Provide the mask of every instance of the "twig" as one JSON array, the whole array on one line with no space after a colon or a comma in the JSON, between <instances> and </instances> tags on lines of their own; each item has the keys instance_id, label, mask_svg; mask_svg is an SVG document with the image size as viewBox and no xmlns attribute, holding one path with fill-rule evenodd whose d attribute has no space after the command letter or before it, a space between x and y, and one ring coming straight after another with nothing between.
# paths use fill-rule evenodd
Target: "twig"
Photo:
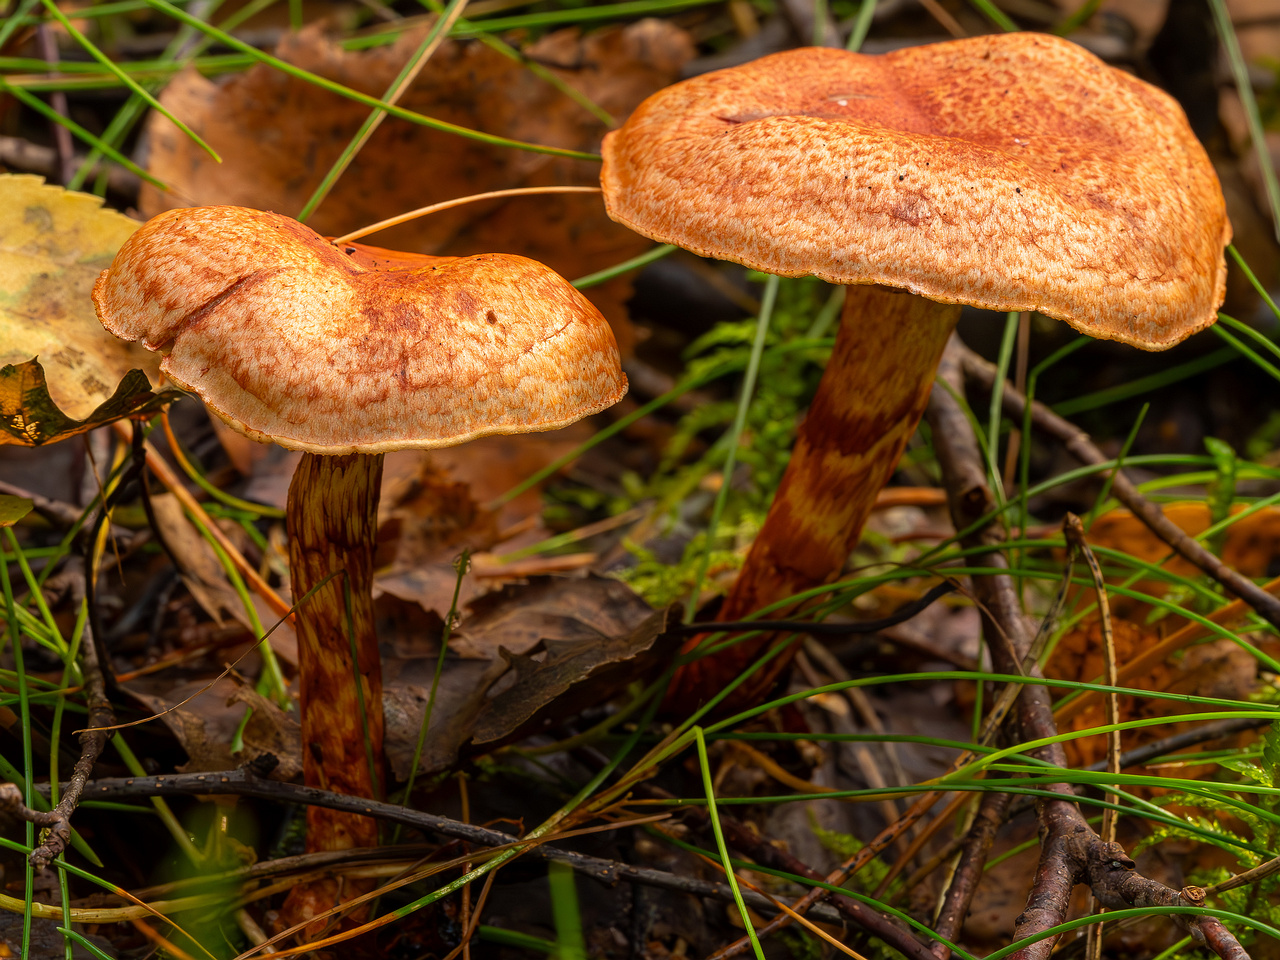
<instances>
[{"instance_id":1,"label":"twig","mask_svg":"<svg viewBox=\"0 0 1280 960\"><path fill-rule=\"evenodd\" d=\"M70 820L79 803L86 783L107 741L107 733L99 728L112 726L116 719L106 695L103 674L98 660L96 643L86 642L81 645L84 671L84 691L88 714L88 725L80 734L81 754L56 806L48 812L30 809L23 804L21 792L12 784L0 784L0 801L24 819L47 831L46 836L29 856L29 862L38 869L46 866L65 850L71 834ZM84 598L84 575L81 569L72 593L77 606Z\"/></svg>"},{"instance_id":2,"label":"twig","mask_svg":"<svg viewBox=\"0 0 1280 960\"><path fill-rule=\"evenodd\" d=\"M955 941L967 916L990 850L1010 802L1010 795L1005 793L990 793L983 797L974 821L961 848L960 859L947 890L934 927L939 936L947 940ZM946 960L951 950L939 940L933 943L931 950L936 960Z\"/></svg>"},{"instance_id":3,"label":"twig","mask_svg":"<svg viewBox=\"0 0 1280 960\"><path fill-rule=\"evenodd\" d=\"M908 930L892 919L848 896L822 891L828 894L829 901L845 918L912 960L934 960L929 950ZM783 849L763 837L735 818L720 813L721 827L728 845L762 866L787 872L823 883L823 875ZM702 832L708 827L708 814L704 809L696 808L687 812L684 817L685 825Z\"/></svg>"},{"instance_id":4,"label":"twig","mask_svg":"<svg viewBox=\"0 0 1280 960\"><path fill-rule=\"evenodd\" d=\"M1240 598L1271 624L1280 629L1280 601L1226 564L1166 517L1158 506L1143 496L1121 470L1113 470L1112 491L1118 500L1161 539L1180 555ZM1076 459L1088 465L1101 465L1110 459L1094 444L1086 433L1039 402L1031 402L1032 424L1059 440ZM995 366L961 344L957 351L965 374L988 390L993 389L996 372ZM1021 422L1028 399L1006 381L1002 390L1002 401L1005 411L1017 422Z\"/></svg>"},{"instance_id":5,"label":"twig","mask_svg":"<svg viewBox=\"0 0 1280 960\"><path fill-rule=\"evenodd\" d=\"M918 599L904 604L888 616L874 620L829 622L797 619L781 620L749 620L720 622L709 621L670 625L666 631L679 634L728 633L752 631L793 631L816 636L840 636L876 633L912 619L939 599L956 590L955 583L945 582L933 587Z\"/></svg>"},{"instance_id":6,"label":"twig","mask_svg":"<svg viewBox=\"0 0 1280 960\"><path fill-rule=\"evenodd\" d=\"M85 785L85 794L93 798L186 795L231 795L318 806L361 814L487 847L520 845L520 837L395 805L294 784L264 779L247 768L231 771L181 775L97 780ZM525 856L568 863L576 871L611 886L622 881L660 888L731 903L734 895L727 884L710 882L589 856L543 844L529 847ZM751 907L774 915L777 911L767 898L744 891L743 896ZM820 907L814 915L824 922L839 923L842 917L833 909ZM41 784L36 789L47 793L48 785Z\"/></svg>"},{"instance_id":7,"label":"twig","mask_svg":"<svg viewBox=\"0 0 1280 960\"><path fill-rule=\"evenodd\" d=\"M1015 939L1034 937L1065 919L1072 888L1078 883L1087 883L1100 904L1108 908L1204 905L1204 891L1193 886L1178 891L1141 875L1121 845L1102 841L1081 813L1067 784L1048 785L1047 789L1062 797L1040 797L1036 805L1040 824L1041 856L1025 910L1015 922ZM972 527L992 498L983 478L982 459L974 434L951 391L934 387L928 414L956 528ZM1031 641L1009 574L973 575L994 670L1015 674ZM1017 720L1023 742L1057 735L1047 688L1028 685L1017 699ZM1206 943L1222 957L1242 960L1247 956L1229 931L1217 924L1208 937L1203 918L1180 918L1197 942ZM968 352L954 335L938 371L957 395L963 391L962 363ZM1012 955L1015 960L1047 960L1058 938L1046 937ZM966 546L996 546L1001 534L990 523L965 537ZM1029 751L1035 759L1065 768L1065 755L1059 743ZM1004 554L996 551L973 560L979 566L1008 569ZM998 633L1001 642L990 641Z\"/></svg>"}]
</instances>

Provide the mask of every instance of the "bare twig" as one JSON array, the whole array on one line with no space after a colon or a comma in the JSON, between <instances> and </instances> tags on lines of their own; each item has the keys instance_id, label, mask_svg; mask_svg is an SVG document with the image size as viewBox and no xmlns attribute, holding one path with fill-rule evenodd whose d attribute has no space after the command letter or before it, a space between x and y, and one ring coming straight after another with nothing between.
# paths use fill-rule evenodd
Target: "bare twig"
<instances>
[{"instance_id":1,"label":"bare twig","mask_svg":"<svg viewBox=\"0 0 1280 960\"><path fill-rule=\"evenodd\" d=\"M1086 882L1099 902L1107 908L1204 905L1204 891L1193 887L1178 891L1141 875L1121 845L1105 842L1092 829L1076 805L1070 786L1050 783L1045 789L1062 796L1037 798L1042 852L1025 911L1016 919L1015 938L1034 938L1065 919L1073 886ZM964 388L961 366L968 351L954 335L938 373L953 389L934 388L928 414L955 524L960 529L971 527L985 513L991 498L983 473L981 453L968 420L963 416L955 398ZM1007 574L974 575L973 581L995 670L1017 674L1032 640L1016 600L1012 579ZM1023 742L1057 735L1047 687L1028 685L1017 699L1017 720ZM1206 943L1222 957L1243 960L1247 956L1226 928L1213 927L1211 943L1204 929L1204 918L1180 918L1197 942ZM1012 955L1017 960L1047 960L1058 938L1046 937ZM995 546L1001 534L989 524L972 531L965 539L966 546ZM1067 762L1060 743L1029 751L1034 758L1064 768ZM1008 568L1002 552L973 558L977 566Z\"/></svg>"},{"instance_id":2,"label":"bare twig","mask_svg":"<svg viewBox=\"0 0 1280 960\"><path fill-rule=\"evenodd\" d=\"M945 895L934 929L941 938L954 941L959 933L970 907L973 896L982 877L984 865L999 828L1002 824L1010 801L1010 795L1003 793L988 793L982 799L976 817L961 847L960 860ZM935 941L931 951L938 960L946 960L951 950L940 941Z\"/></svg>"},{"instance_id":3,"label":"bare twig","mask_svg":"<svg viewBox=\"0 0 1280 960\"><path fill-rule=\"evenodd\" d=\"M1239 597L1272 625L1280 629L1280 601L1226 564L1166 517L1158 506L1144 497L1121 470L1114 470L1111 491L1142 522L1181 556ZM1059 440L1076 459L1088 465L1100 465L1110 459L1094 444L1086 433L1039 402L1031 404L1032 424ZM989 390L994 387L996 367L963 345L958 350L965 375ZM1004 410L1017 422L1021 422L1028 399L1006 381L1001 392Z\"/></svg>"},{"instance_id":4,"label":"bare twig","mask_svg":"<svg viewBox=\"0 0 1280 960\"><path fill-rule=\"evenodd\" d=\"M352 812L486 847L518 846L522 841L516 836L400 806L262 778L247 768L231 771L165 776L94 780L85 786L85 795L95 798L188 795L232 795L311 805ZM731 903L734 896L730 886L594 857L543 844L531 845L524 855L538 859L566 862L576 871L608 885L626 881ZM778 912L768 898L743 890L744 899L753 908L772 914ZM834 909L819 907L813 915L824 922L839 923L842 917ZM47 785L37 785L37 790L47 791Z\"/></svg>"}]
</instances>

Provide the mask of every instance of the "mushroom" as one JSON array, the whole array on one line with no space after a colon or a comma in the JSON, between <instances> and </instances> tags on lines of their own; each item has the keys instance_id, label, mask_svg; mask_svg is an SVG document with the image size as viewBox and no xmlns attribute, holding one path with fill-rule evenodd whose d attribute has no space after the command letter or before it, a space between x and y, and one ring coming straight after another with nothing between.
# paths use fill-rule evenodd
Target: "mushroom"
<instances>
[{"instance_id":1,"label":"mushroom","mask_svg":"<svg viewBox=\"0 0 1280 960\"><path fill-rule=\"evenodd\" d=\"M320 588L297 612L304 782L348 794L377 798L383 791L381 671L372 607L371 585L382 456L387 451L449 446L487 435L556 430L621 399L626 386L611 328L589 301L546 266L519 256L426 257L353 244L335 246L291 218L246 208L221 206L173 210L153 218L129 238L94 287L93 299L102 323L111 333L162 354L160 369L179 386L197 394L218 417L249 438L304 452L289 489L287 512L293 597L299 599L337 572L345 573ZM307 849L312 851L376 845L378 825L368 817L309 807ZM336 883L293 892L286 913L303 921L336 902Z\"/></svg>"},{"instance_id":2,"label":"mushroom","mask_svg":"<svg viewBox=\"0 0 1280 960\"><path fill-rule=\"evenodd\" d=\"M926 405L935 368L963 304L999 311L1034 311L1065 321L1083 333L1149 350L1166 349L1214 322L1226 285L1223 249L1232 234L1214 169L1173 98L1060 38L1015 32L910 48L874 57L821 47L789 51L685 81L654 94L604 140L602 182L609 216L651 238L783 276L810 275L849 286L836 344L773 504L719 617L730 621L837 578ZM677 677L672 698L706 697L758 656L766 637L689 665ZM767 690L788 659L783 654L735 693L735 704L748 703Z\"/></svg>"}]
</instances>

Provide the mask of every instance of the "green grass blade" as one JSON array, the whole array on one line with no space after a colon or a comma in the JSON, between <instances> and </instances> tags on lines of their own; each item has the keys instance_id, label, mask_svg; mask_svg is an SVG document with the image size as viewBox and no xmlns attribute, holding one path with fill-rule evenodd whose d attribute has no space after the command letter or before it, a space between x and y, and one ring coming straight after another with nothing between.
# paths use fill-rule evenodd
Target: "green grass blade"
<instances>
[{"instance_id":1,"label":"green grass blade","mask_svg":"<svg viewBox=\"0 0 1280 960\"><path fill-rule=\"evenodd\" d=\"M447 9L439 18L385 92L383 98L387 103L396 103L406 91L444 40L469 0L451 0ZM387 115L386 111L376 108L366 119L320 182L296 217L301 222L305 222L328 194Z\"/></svg>"},{"instance_id":2,"label":"green grass blade","mask_svg":"<svg viewBox=\"0 0 1280 960\"><path fill-rule=\"evenodd\" d=\"M16 606L7 566L0 563L0 589L3 593L8 638L16 672L19 702L19 733L21 740L23 761L22 786L24 806L35 810L36 795L34 789L34 764L30 710L22 645L17 625ZM34 867L28 858L24 858L24 913L22 923L22 957L28 957L31 943L32 906L34 890ZM5 527L4 532L11 548L16 554L21 555L21 548L11 528ZM28 848L35 844L34 824L24 820L25 840Z\"/></svg>"},{"instance_id":3,"label":"green grass blade","mask_svg":"<svg viewBox=\"0 0 1280 960\"><path fill-rule=\"evenodd\" d=\"M547 83L586 110L607 126L612 127L616 125L615 118L587 96L544 65L527 57L518 50L495 35L488 33L478 33L477 39L495 52L508 59L519 64L540 79ZM437 14L443 13L444 7L438 0L418 0L426 8ZM465 26L471 26L469 21L462 19L457 22Z\"/></svg>"},{"instance_id":4,"label":"green grass blade","mask_svg":"<svg viewBox=\"0 0 1280 960\"><path fill-rule=\"evenodd\" d=\"M41 0L22 0L18 7L10 17L0 19L0 49L4 49L6 44L15 32L22 26L31 25L30 14Z\"/></svg>"},{"instance_id":5,"label":"green grass blade","mask_svg":"<svg viewBox=\"0 0 1280 960\"><path fill-rule=\"evenodd\" d=\"M1275 317L1280 321L1280 307L1275 302L1268 291L1259 280L1234 245L1228 245L1226 249L1238 266L1245 274L1253 287L1267 304Z\"/></svg>"},{"instance_id":6,"label":"green grass blade","mask_svg":"<svg viewBox=\"0 0 1280 960\"><path fill-rule=\"evenodd\" d=\"M1005 502L1004 486L998 458L1000 443L1000 427L1002 420L1002 407L1003 391L1018 331L1019 315L1016 311L1007 314L1005 327L998 356L995 382L989 402L986 451L987 455L988 483L999 505Z\"/></svg>"},{"instance_id":7,"label":"green grass blade","mask_svg":"<svg viewBox=\"0 0 1280 960\"><path fill-rule=\"evenodd\" d=\"M637 269L666 256L678 248L673 245L661 244L637 256L600 271L578 278L570 283L574 288L581 290L602 284L614 278L632 270Z\"/></svg>"},{"instance_id":8,"label":"green grass blade","mask_svg":"<svg viewBox=\"0 0 1280 960\"><path fill-rule=\"evenodd\" d=\"M1212 329L1215 335L1229 344L1237 351L1275 379L1280 381L1280 369L1264 358L1241 340L1225 330L1220 325L1215 325Z\"/></svg>"},{"instance_id":9,"label":"green grass blade","mask_svg":"<svg viewBox=\"0 0 1280 960\"><path fill-rule=\"evenodd\" d=\"M131 160L71 119L63 116L32 94L21 88L11 85L0 77L0 90L5 90L23 103L52 121L66 127L84 142L100 150L103 154L130 170L143 179L162 190L168 190L168 186L144 170Z\"/></svg>"},{"instance_id":10,"label":"green grass blade","mask_svg":"<svg viewBox=\"0 0 1280 960\"><path fill-rule=\"evenodd\" d=\"M556 947L557 960L587 960L587 952L576 888L573 866L561 861L553 861L548 864L548 878L553 918L557 936Z\"/></svg>"},{"instance_id":11,"label":"green grass blade","mask_svg":"<svg viewBox=\"0 0 1280 960\"><path fill-rule=\"evenodd\" d=\"M1007 32L1019 31L1017 24L1013 21L990 0L970 0L971 4L999 28Z\"/></svg>"},{"instance_id":12,"label":"green grass blade","mask_svg":"<svg viewBox=\"0 0 1280 960\"><path fill-rule=\"evenodd\" d=\"M695 726L693 730L697 749L699 764L706 795L708 814L727 881L732 891L735 902L748 935L757 960L765 960L763 952L737 882L736 874L731 863L718 815L703 729Z\"/></svg>"},{"instance_id":13,"label":"green grass blade","mask_svg":"<svg viewBox=\"0 0 1280 960\"><path fill-rule=\"evenodd\" d=\"M859 51L869 31L873 20L876 7L876 0L861 0L857 14L845 48L853 53Z\"/></svg>"},{"instance_id":14,"label":"green grass blade","mask_svg":"<svg viewBox=\"0 0 1280 960\"><path fill-rule=\"evenodd\" d=\"M778 292L780 277L771 274L766 281L749 361L742 385L738 406L730 433L730 441L722 476L722 484L718 491L706 532L706 545L698 565L692 590L687 603L684 618L686 623L691 622L697 611L702 586L709 567L715 538L732 483L732 475L736 465L737 451L754 391L762 353Z\"/></svg>"},{"instance_id":15,"label":"green grass blade","mask_svg":"<svg viewBox=\"0 0 1280 960\"><path fill-rule=\"evenodd\" d=\"M1280 346L1264 334L1254 329L1248 325L1228 315L1219 312L1218 316L1219 324L1227 326L1249 337L1278 358L1280 358Z\"/></svg>"},{"instance_id":16,"label":"green grass blade","mask_svg":"<svg viewBox=\"0 0 1280 960\"><path fill-rule=\"evenodd\" d=\"M1054 405L1052 409L1060 415L1066 417L1085 411L1094 409L1153 391L1222 365L1236 358L1238 354L1229 346L1206 355L1153 374L1138 378L1130 382L1094 392Z\"/></svg>"},{"instance_id":17,"label":"green grass blade","mask_svg":"<svg viewBox=\"0 0 1280 960\"><path fill-rule=\"evenodd\" d=\"M212 158L217 162L221 163L221 158L204 140L182 121L176 117L149 92L117 65L82 33L75 26L57 6L54 0L41 0L47 10L77 42L82 48L132 90L134 94L144 99L149 105L167 118Z\"/></svg>"},{"instance_id":18,"label":"green grass blade","mask_svg":"<svg viewBox=\"0 0 1280 960\"><path fill-rule=\"evenodd\" d=\"M1248 66L1244 59L1225 0L1208 0L1219 37L1225 49L1239 98L1245 112L1247 125L1263 181L1272 219L1273 229L1280 240L1280 183L1277 179L1258 106L1249 76Z\"/></svg>"}]
</instances>

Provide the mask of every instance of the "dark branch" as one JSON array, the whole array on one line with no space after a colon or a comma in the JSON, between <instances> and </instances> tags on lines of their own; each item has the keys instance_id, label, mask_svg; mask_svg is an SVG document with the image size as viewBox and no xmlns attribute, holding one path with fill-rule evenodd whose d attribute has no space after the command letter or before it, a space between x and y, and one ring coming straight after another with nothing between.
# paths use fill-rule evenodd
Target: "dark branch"
<instances>
[{"instance_id":1,"label":"dark branch","mask_svg":"<svg viewBox=\"0 0 1280 960\"><path fill-rule=\"evenodd\" d=\"M872 620L839 622L820 622L809 620L752 620L719 622L711 621L672 625L667 628L670 633L688 634L741 632L756 630L779 631L790 631L823 636L839 636L876 633L912 619L939 599L955 590L956 586L951 583L942 583L932 588L918 599L904 604L887 617Z\"/></svg>"},{"instance_id":2,"label":"dark branch","mask_svg":"<svg viewBox=\"0 0 1280 960\"><path fill-rule=\"evenodd\" d=\"M519 837L404 807L258 777L247 769L233 771L92 781L86 785L85 795L92 798L188 795L231 795L318 806L361 814L485 847L497 847L522 843ZM568 863L577 872L611 886L623 881L733 903L733 892L727 885L584 855L543 844L530 846L525 855L538 859ZM768 898L744 889L741 895L752 908L773 916L778 911ZM815 907L809 912L824 923L841 923L841 915L829 907ZM36 787L47 792L47 784Z\"/></svg>"},{"instance_id":3,"label":"dark branch","mask_svg":"<svg viewBox=\"0 0 1280 960\"><path fill-rule=\"evenodd\" d=\"M1085 820L1067 784L1049 787L1063 797L1040 797L1037 801L1042 852L1025 911L1016 919L1015 938L1035 937L1066 919L1071 889L1078 883L1088 883L1100 903L1109 908L1203 904L1203 891L1193 887L1178 891L1140 875L1121 845L1104 842ZM960 366L972 355L954 335L938 372L952 390L934 387L928 416L954 522L958 529L968 528L989 511L992 495L987 487L980 450L971 427L955 398L965 388ZM982 609L984 630L995 671L1019 674L1030 637L1011 579L1007 574L973 575L974 593ZM1054 736L1058 733L1046 687L1025 686L1016 703L1019 733L1023 742ZM1214 928L1209 945L1225 959L1244 960L1247 955L1225 928ZM1041 939L1014 955L1015 960L1048 960L1057 937ZM1002 535L989 523L966 536L965 546L995 546ZM1030 752L1037 759L1066 768L1062 746L1054 744ZM974 561L989 568L1008 568L1003 554L995 551ZM1203 917L1184 921L1199 943L1209 939L1203 927ZM1083 435L1071 428L1075 446ZM1117 472L1115 486L1118 494L1121 477Z\"/></svg>"}]
</instances>

